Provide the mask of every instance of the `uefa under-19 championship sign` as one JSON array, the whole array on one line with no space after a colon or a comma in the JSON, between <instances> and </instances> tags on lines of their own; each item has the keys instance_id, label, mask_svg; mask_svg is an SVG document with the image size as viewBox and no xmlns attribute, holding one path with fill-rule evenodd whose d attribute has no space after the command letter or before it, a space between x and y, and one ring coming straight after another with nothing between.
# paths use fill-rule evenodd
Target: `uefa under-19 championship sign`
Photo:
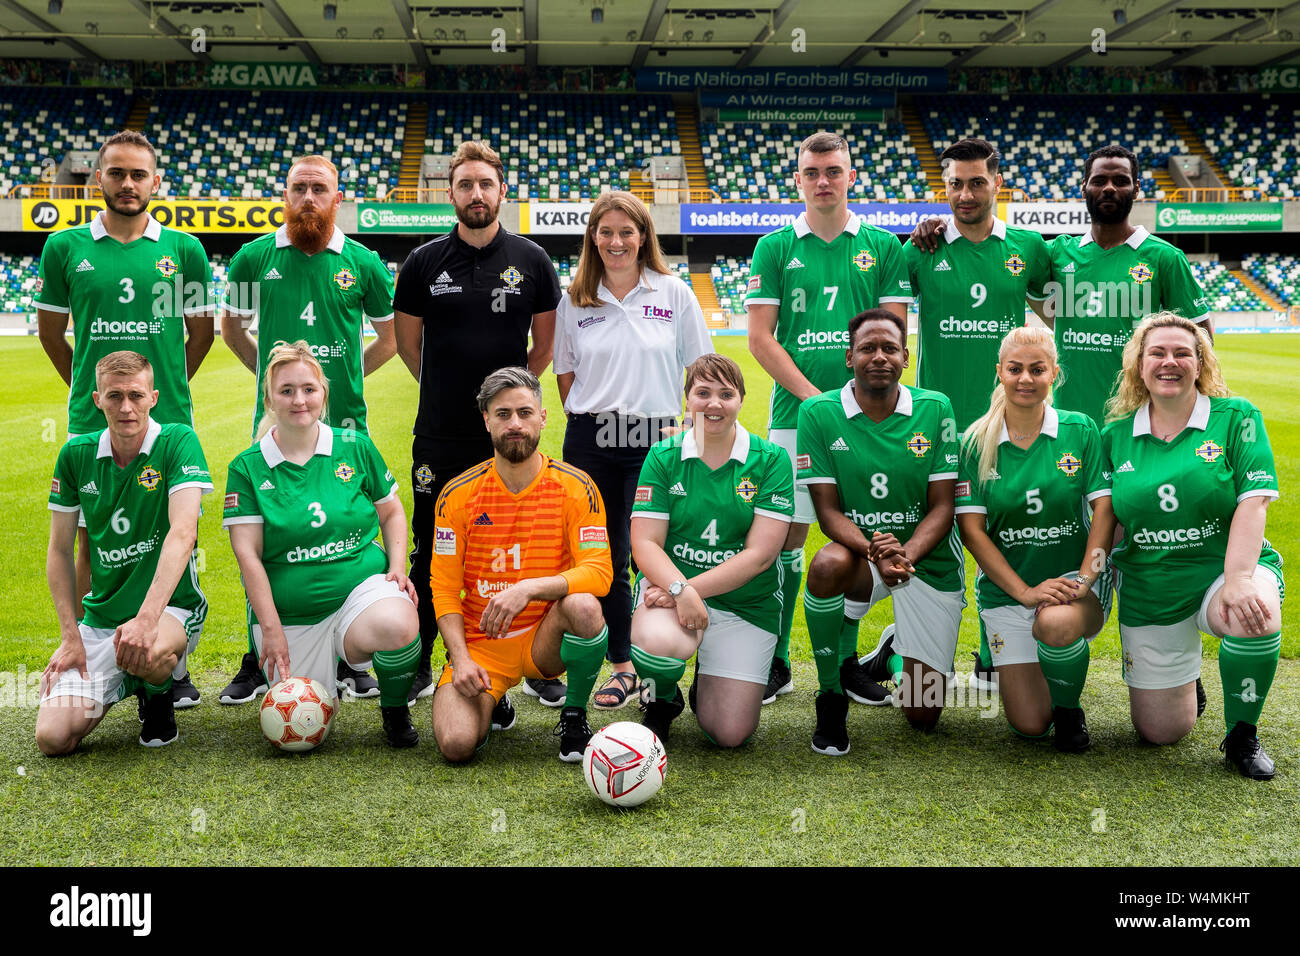
<instances>
[{"instance_id":1,"label":"uefa under-19 championship sign","mask_svg":"<svg viewBox=\"0 0 1300 956\"><path fill-rule=\"evenodd\" d=\"M1156 232L1226 232L1281 231L1283 227L1283 204L1279 202L1230 202L1226 203L1157 204Z\"/></svg>"},{"instance_id":2,"label":"uefa under-19 championship sign","mask_svg":"<svg viewBox=\"0 0 1300 956\"><path fill-rule=\"evenodd\" d=\"M358 233L449 233L455 226L457 221L454 208L450 203L358 203Z\"/></svg>"}]
</instances>

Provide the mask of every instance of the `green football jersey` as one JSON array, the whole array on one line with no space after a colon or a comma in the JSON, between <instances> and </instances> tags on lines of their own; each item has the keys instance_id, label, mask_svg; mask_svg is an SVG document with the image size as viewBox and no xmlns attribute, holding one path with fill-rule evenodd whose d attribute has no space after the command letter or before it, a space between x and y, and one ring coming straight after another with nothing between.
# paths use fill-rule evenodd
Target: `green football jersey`
<instances>
[{"instance_id":1,"label":"green football jersey","mask_svg":"<svg viewBox=\"0 0 1300 956\"><path fill-rule=\"evenodd\" d=\"M799 409L797 471L799 484L836 484L842 512L870 539L874 532L890 533L905 544L928 510L929 482L958 478L958 447L951 403L942 393L900 385L896 411L879 424L872 421L858 407L852 380L843 387L806 400ZM964 590L964 561L955 524L946 539L915 565L918 576L939 591Z\"/></svg>"},{"instance_id":2,"label":"green football jersey","mask_svg":"<svg viewBox=\"0 0 1300 956\"><path fill-rule=\"evenodd\" d=\"M992 235L978 243L971 243L950 223L936 252L928 253L908 242L903 248L912 289L918 304L918 353L917 386L947 394L952 404L959 433L987 410L995 382L999 343L1010 330L1025 324L1025 297L1044 299L1052 267L1046 243L1038 232L1009 227L994 217Z\"/></svg>"},{"instance_id":3,"label":"green football jersey","mask_svg":"<svg viewBox=\"0 0 1300 956\"><path fill-rule=\"evenodd\" d=\"M207 494L213 487L207 463L195 433L187 424L161 424L151 419L140 453L124 468L114 462L108 429L77 436L64 445L57 458L49 499L50 510L83 513L88 533L92 592L84 598L84 622L91 628L115 628L136 616L154 579L160 550L170 529L169 496L184 488L197 487ZM200 586L193 554L167 604L206 613L206 601Z\"/></svg>"},{"instance_id":4,"label":"green football jersey","mask_svg":"<svg viewBox=\"0 0 1300 956\"><path fill-rule=\"evenodd\" d=\"M150 217L143 237L125 245L108 236L98 215L91 222L50 234L42 252L34 302L37 309L70 314L74 336L71 386L68 399L69 435L96 433L105 427L105 416L93 403L96 363L107 354L124 349L139 352L151 362L159 399L150 416L161 423L194 425L185 356L185 316L215 312L211 269L201 243L194 236L164 227Z\"/></svg>"},{"instance_id":5,"label":"green football jersey","mask_svg":"<svg viewBox=\"0 0 1300 956\"><path fill-rule=\"evenodd\" d=\"M714 471L701 460L692 429L653 445L644 461L635 494L632 515L668 521L665 551L688 580L741 552L755 516L765 516L788 522L793 517L793 473L787 453L781 447L749 433L738 424L730 459ZM707 598L709 605L732 613L765 632L775 633L779 625L781 570L777 562L734 591Z\"/></svg>"},{"instance_id":6,"label":"green football jersey","mask_svg":"<svg viewBox=\"0 0 1300 956\"><path fill-rule=\"evenodd\" d=\"M1020 578L1032 587L1047 579L1078 570L1083 561L1090 525L1090 502L1110 494L1110 479L1103 462L1099 430L1087 415L1046 405L1041 432L1027 450L1011 443L1004 424L994 473L986 483L979 482L977 454L971 445L963 446L956 495L956 512L985 514L987 533ZM981 571L977 579L976 596L981 609L1019 604Z\"/></svg>"},{"instance_id":7,"label":"green football jersey","mask_svg":"<svg viewBox=\"0 0 1300 956\"><path fill-rule=\"evenodd\" d=\"M794 223L759 239L754 251L745 304L779 306L774 336L812 385L822 390L839 389L852 374L845 365L849 321L860 312L888 302L911 302L912 295L901 247L895 235L851 216L842 233L830 244L813 234L802 213ZM793 394L774 382L770 408L769 429L788 429L797 427L799 402Z\"/></svg>"},{"instance_id":8,"label":"green football jersey","mask_svg":"<svg viewBox=\"0 0 1300 956\"><path fill-rule=\"evenodd\" d=\"M1059 235L1050 246L1053 276L1049 299L1055 312L1055 337L1063 379L1055 386L1054 405L1087 413L1099 426L1104 420L1104 404L1114 391L1124 349L1133 330L1148 313L1173 310L1189 319L1198 320L1208 312L1208 302L1193 276L1185 254L1166 241L1150 235L1143 227L1137 227L1127 241L1109 250L1100 249L1089 232L1081 236Z\"/></svg>"},{"instance_id":9,"label":"green football jersey","mask_svg":"<svg viewBox=\"0 0 1300 956\"><path fill-rule=\"evenodd\" d=\"M396 496L397 483L367 435L321 424L315 455L303 466L285 460L271 433L233 459L229 468L224 505L223 527L244 523L260 523L263 533L262 560L282 625L317 624L338 609L357 585L369 575L387 573L388 559L376 539L380 526L375 506Z\"/></svg>"},{"instance_id":10,"label":"green football jersey","mask_svg":"<svg viewBox=\"0 0 1300 956\"><path fill-rule=\"evenodd\" d=\"M392 321L393 278L379 255L344 235L337 227L328 247L310 257L292 245L283 226L242 246L230 262L225 310L242 317L258 316L258 370L253 429L262 417L263 373L271 348L279 341L306 340L322 365L330 387L329 402L322 419L332 425L366 432L366 407L363 397L363 327L366 317L373 322Z\"/></svg>"},{"instance_id":11,"label":"green football jersey","mask_svg":"<svg viewBox=\"0 0 1300 956\"><path fill-rule=\"evenodd\" d=\"M1276 498L1280 494L1273 454L1260 412L1243 397L1210 398L1200 394L1187 427L1167 443L1150 433L1149 406L1107 425L1102 434L1103 452L1112 475L1113 506L1126 535L1112 553L1120 595L1119 622L1131 626L1175 623L1197 612L1207 588L1223 570L1232 516L1239 502L1253 496ZM1266 538L1258 560L1281 571L1281 557Z\"/></svg>"}]
</instances>

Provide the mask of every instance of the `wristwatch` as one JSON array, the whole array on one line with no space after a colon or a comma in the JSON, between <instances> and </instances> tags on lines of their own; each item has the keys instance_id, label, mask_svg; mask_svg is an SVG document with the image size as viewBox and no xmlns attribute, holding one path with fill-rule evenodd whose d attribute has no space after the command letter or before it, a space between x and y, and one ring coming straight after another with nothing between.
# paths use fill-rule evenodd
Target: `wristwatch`
<instances>
[{"instance_id":1,"label":"wristwatch","mask_svg":"<svg viewBox=\"0 0 1300 956\"><path fill-rule=\"evenodd\" d=\"M668 593L674 598L678 597L683 591L686 586L686 582L679 580L671 583L668 588Z\"/></svg>"}]
</instances>

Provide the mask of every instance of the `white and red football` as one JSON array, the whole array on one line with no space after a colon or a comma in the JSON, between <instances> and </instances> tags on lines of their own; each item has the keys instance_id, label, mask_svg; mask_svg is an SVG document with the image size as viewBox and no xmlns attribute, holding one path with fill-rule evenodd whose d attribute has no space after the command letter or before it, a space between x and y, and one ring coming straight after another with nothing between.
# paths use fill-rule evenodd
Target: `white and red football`
<instances>
[{"instance_id":1,"label":"white and red football","mask_svg":"<svg viewBox=\"0 0 1300 956\"><path fill-rule=\"evenodd\" d=\"M664 781L667 757L664 745L652 731L641 724L623 721L609 725L593 735L584 754L583 763L584 779L594 794L609 805L620 807L635 807L647 801L659 791Z\"/></svg>"},{"instance_id":2,"label":"white and red football","mask_svg":"<svg viewBox=\"0 0 1300 956\"><path fill-rule=\"evenodd\" d=\"M338 708L338 701L321 683L310 678L291 676L273 685L266 693L259 709L259 721L263 734L279 749L294 752L304 752L314 749L327 737Z\"/></svg>"}]
</instances>

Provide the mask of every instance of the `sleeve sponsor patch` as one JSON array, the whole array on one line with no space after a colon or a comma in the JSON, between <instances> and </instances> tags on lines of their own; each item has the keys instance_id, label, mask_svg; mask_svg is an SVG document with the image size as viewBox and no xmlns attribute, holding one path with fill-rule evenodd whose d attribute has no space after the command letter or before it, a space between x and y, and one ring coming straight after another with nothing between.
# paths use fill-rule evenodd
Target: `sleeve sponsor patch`
<instances>
[{"instance_id":1,"label":"sleeve sponsor patch","mask_svg":"<svg viewBox=\"0 0 1300 956\"><path fill-rule=\"evenodd\" d=\"M238 509L239 505L239 493L229 493L224 496L224 509L227 510Z\"/></svg>"},{"instance_id":2,"label":"sleeve sponsor patch","mask_svg":"<svg viewBox=\"0 0 1300 956\"><path fill-rule=\"evenodd\" d=\"M635 491L634 502L641 503L648 503L652 501L653 497L653 490L651 486L637 486Z\"/></svg>"},{"instance_id":3,"label":"sleeve sponsor patch","mask_svg":"<svg viewBox=\"0 0 1300 956\"><path fill-rule=\"evenodd\" d=\"M455 555L456 551L456 532L452 529L437 527L435 529L435 538L434 553L437 555Z\"/></svg>"},{"instance_id":4,"label":"sleeve sponsor patch","mask_svg":"<svg viewBox=\"0 0 1300 956\"><path fill-rule=\"evenodd\" d=\"M811 466L811 462L810 455L806 454L800 454L796 456L796 468L800 470L809 469Z\"/></svg>"},{"instance_id":5,"label":"sleeve sponsor patch","mask_svg":"<svg viewBox=\"0 0 1300 956\"><path fill-rule=\"evenodd\" d=\"M601 526L587 526L579 528L579 549L606 548L608 544L607 529Z\"/></svg>"},{"instance_id":6,"label":"sleeve sponsor patch","mask_svg":"<svg viewBox=\"0 0 1300 956\"><path fill-rule=\"evenodd\" d=\"M756 291L762 288L762 280L760 275L754 275L749 278L747 286L747 291Z\"/></svg>"},{"instance_id":7,"label":"sleeve sponsor patch","mask_svg":"<svg viewBox=\"0 0 1300 956\"><path fill-rule=\"evenodd\" d=\"M61 482L57 477L52 479L51 488L51 494L56 495L60 494L61 488Z\"/></svg>"},{"instance_id":8,"label":"sleeve sponsor patch","mask_svg":"<svg viewBox=\"0 0 1300 956\"><path fill-rule=\"evenodd\" d=\"M966 497L970 496L971 490L971 483L968 481L961 481L956 484L955 489L955 497Z\"/></svg>"},{"instance_id":9,"label":"sleeve sponsor patch","mask_svg":"<svg viewBox=\"0 0 1300 956\"><path fill-rule=\"evenodd\" d=\"M43 289L43 278L37 278L34 288L34 293L39 294Z\"/></svg>"}]
</instances>

